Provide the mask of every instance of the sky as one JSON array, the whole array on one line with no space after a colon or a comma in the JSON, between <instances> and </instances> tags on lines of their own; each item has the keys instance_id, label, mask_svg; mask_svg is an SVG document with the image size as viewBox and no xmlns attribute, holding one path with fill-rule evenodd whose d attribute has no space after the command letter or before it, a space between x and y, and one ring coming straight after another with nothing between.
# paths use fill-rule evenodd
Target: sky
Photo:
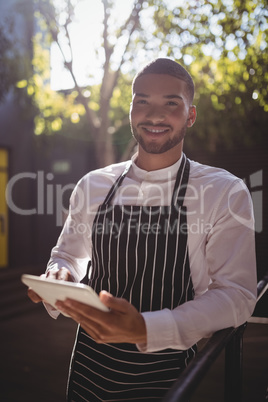
<instances>
[{"instance_id":1,"label":"sky","mask_svg":"<svg viewBox=\"0 0 268 402\"><path fill-rule=\"evenodd\" d=\"M102 24L103 20L103 8L100 0L83 0L78 3L74 20L71 25L70 30L73 52L74 68L75 74L78 80L78 84L82 86L93 83L100 82L102 75L102 71L100 65L100 58L96 57L95 50L97 48L101 55L102 50L101 41L101 33L103 28ZM73 81L69 72L64 69L61 53L56 43L53 43L51 47L51 86L53 90L68 89L73 87ZM133 0L115 0L115 6L114 23L119 24L127 18L131 10L133 4ZM64 51L68 58L68 46L63 46ZM64 0L54 0L60 6ZM62 44L64 42L62 34ZM64 14L62 18L64 21Z\"/></svg>"}]
</instances>

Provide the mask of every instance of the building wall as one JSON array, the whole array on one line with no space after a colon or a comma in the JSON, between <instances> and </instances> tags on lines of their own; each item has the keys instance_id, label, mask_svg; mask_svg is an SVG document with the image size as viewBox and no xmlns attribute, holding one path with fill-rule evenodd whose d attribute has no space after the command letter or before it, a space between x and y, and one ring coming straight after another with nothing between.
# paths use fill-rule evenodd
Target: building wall
<instances>
[{"instance_id":1,"label":"building wall","mask_svg":"<svg viewBox=\"0 0 268 402\"><path fill-rule=\"evenodd\" d=\"M50 137L36 137L33 132L33 113L29 98L17 97L16 93L11 90L0 104L0 150L8 155L8 174L7 201L4 207L8 206L8 224L6 228L8 237L7 258L1 263L0 267L23 267L38 264L45 264L49 257L51 248L55 243L60 232L63 221L60 217L65 211L60 211L67 208L71 189L81 176L93 167L88 143L71 140L58 135ZM33 17L32 0L26 0L22 2L18 0L10 0L6 2L0 2L1 24L8 17L14 19L14 30L13 37L21 58L21 64L23 65L26 54L32 54ZM27 78L27 68L24 75L20 70L20 79ZM5 184L0 181L1 193L5 192ZM2 256L5 252L5 245L0 242ZM22 13L18 12L17 5L24 8Z\"/></svg>"}]
</instances>

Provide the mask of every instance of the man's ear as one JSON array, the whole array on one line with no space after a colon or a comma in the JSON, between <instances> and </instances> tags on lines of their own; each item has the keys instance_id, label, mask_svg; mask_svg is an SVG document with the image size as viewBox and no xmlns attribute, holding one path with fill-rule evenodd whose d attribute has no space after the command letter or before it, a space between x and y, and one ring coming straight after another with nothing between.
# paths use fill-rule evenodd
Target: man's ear
<instances>
[{"instance_id":1,"label":"man's ear","mask_svg":"<svg viewBox=\"0 0 268 402\"><path fill-rule=\"evenodd\" d=\"M195 122L196 118L196 107L193 105L192 104L189 108L188 121L187 127L192 127Z\"/></svg>"}]
</instances>

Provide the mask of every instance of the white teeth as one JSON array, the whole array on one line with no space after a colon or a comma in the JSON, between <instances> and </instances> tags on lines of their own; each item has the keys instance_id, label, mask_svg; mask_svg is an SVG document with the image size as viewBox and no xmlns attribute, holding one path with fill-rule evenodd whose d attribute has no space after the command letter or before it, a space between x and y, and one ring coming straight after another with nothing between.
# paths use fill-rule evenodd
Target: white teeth
<instances>
[{"instance_id":1,"label":"white teeth","mask_svg":"<svg viewBox=\"0 0 268 402\"><path fill-rule=\"evenodd\" d=\"M153 133L162 133L166 131L166 129L158 130L150 129L146 129L149 131Z\"/></svg>"}]
</instances>

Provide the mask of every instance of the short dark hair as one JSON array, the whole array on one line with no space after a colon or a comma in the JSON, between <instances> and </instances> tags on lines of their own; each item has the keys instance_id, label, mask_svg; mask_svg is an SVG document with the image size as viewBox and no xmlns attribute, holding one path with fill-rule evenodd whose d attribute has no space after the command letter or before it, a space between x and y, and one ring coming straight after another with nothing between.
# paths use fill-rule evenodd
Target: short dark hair
<instances>
[{"instance_id":1,"label":"short dark hair","mask_svg":"<svg viewBox=\"0 0 268 402\"><path fill-rule=\"evenodd\" d=\"M132 88L133 90L137 79L143 75L148 74L165 74L170 75L184 81L187 85L188 94L189 94L190 103L192 103L194 96L194 83L190 74L178 63L170 59L166 58L157 58L148 64L140 71L136 75L133 80Z\"/></svg>"}]
</instances>

